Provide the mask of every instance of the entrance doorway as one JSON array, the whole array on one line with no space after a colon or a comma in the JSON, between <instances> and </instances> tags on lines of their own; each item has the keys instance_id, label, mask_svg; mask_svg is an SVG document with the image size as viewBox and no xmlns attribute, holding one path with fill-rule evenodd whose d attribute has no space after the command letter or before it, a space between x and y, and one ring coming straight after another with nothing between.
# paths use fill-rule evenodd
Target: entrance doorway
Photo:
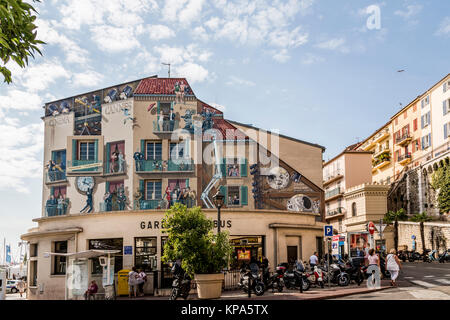
<instances>
[{"instance_id":1,"label":"entrance doorway","mask_svg":"<svg viewBox=\"0 0 450 320\"><path fill-rule=\"evenodd\" d=\"M295 262L298 258L298 246L287 246L287 255L288 263L291 264L295 263Z\"/></svg>"}]
</instances>

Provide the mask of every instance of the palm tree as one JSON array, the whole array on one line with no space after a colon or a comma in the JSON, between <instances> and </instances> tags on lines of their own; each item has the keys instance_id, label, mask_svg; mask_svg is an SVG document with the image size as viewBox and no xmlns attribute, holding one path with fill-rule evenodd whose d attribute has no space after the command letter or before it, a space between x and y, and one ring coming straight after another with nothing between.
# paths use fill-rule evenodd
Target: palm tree
<instances>
[{"instance_id":1,"label":"palm tree","mask_svg":"<svg viewBox=\"0 0 450 320\"><path fill-rule=\"evenodd\" d=\"M395 211L389 211L385 214L384 218L384 222L389 224L394 223L394 246L396 251L398 251L398 221L403 221L407 220L408 217L403 208L402 208L398 210L394 212Z\"/></svg>"},{"instance_id":2,"label":"palm tree","mask_svg":"<svg viewBox=\"0 0 450 320\"><path fill-rule=\"evenodd\" d=\"M421 213L416 214L412 217L411 217L410 221L417 222L419 221L422 246L423 253L425 253L426 248L425 247L425 243L424 226L424 222L427 222L432 220L433 219L424 212L423 213L419 214Z\"/></svg>"}]
</instances>

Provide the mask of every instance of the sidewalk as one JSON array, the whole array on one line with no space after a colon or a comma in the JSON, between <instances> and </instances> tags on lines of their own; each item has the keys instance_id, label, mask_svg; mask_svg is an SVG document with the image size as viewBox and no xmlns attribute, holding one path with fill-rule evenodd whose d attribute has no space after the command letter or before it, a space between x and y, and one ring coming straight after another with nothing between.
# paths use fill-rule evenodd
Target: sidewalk
<instances>
[{"instance_id":1,"label":"sidewalk","mask_svg":"<svg viewBox=\"0 0 450 320\"><path fill-rule=\"evenodd\" d=\"M384 290L391 288L388 280L382 280L381 287L378 289L368 289L365 281L360 287L354 284L344 287L333 286L329 289L326 287L323 289L312 287L307 291L301 293L297 290L284 290L280 293L276 292L272 293L270 289L261 296L257 296L252 293L250 300L316 300L331 299L356 294L361 294ZM248 295L238 289L234 291L224 291L221 296L220 300L249 300ZM131 300L168 300L168 297L162 297L147 296L143 297L134 298ZM197 294L193 294L188 297L188 300L198 300ZM118 297L117 300L129 300L129 297Z\"/></svg>"}]
</instances>

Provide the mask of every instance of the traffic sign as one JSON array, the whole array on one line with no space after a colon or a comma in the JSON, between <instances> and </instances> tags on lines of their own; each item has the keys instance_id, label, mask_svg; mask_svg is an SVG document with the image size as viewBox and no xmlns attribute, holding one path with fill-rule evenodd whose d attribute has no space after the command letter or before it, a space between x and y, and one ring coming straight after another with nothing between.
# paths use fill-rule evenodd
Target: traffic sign
<instances>
[{"instance_id":1,"label":"traffic sign","mask_svg":"<svg viewBox=\"0 0 450 320\"><path fill-rule=\"evenodd\" d=\"M373 222L369 222L368 225L368 230L371 235L373 235L375 230L375 226Z\"/></svg>"},{"instance_id":2,"label":"traffic sign","mask_svg":"<svg viewBox=\"0 0 450 320\"><path fill-rule=\"evenodd\" d=\"M333 235L333 229L332 225L325 225L324 228L324 236L327 237L332 237Z\"/></svg>"},{"instance_id":3,"label":"traffic sign","mask_svg":"<svg viewBox=\"0 0 450 320\"><path fill-rule=\"evenodd\" d=\"M387 225L388 224L383 224L379 225L381 224L376 224L375 227L378 232L379 232L383 232ZM380 227L381 227L381 231L380 231Z\"/></svg>"},{"instance_id":4,"label":"traffic sign","mask_svg":"<svg viewBox=\"0 0 450 320\"><path fill-rule=\"evenodd\" d=\"M416 236L414 235L411 236L412 239L416 239Z\"/></svg>"}]
</instances>

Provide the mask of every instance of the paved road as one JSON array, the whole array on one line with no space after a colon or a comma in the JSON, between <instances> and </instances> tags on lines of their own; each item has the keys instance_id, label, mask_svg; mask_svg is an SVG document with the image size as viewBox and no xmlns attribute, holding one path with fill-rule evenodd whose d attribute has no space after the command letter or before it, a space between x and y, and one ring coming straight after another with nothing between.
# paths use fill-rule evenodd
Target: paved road
<instances>
[{"instance_id":1,"label":"paved road","mask_svg":"<svg viewBox=\"0 0 450 320\"><path fill-rule=\"evenodd\" d=\"M399 287L383 291L365 294L348 296L336 300L355 300L359 299L368 300L423 300L427 299L436 300L450 300L450 263L441 264L433 263L413 262L415 263L403 262L404 267L399 278Z\"/></svg>"},{"instance_id":2,"label":"paved road","mask_svg":"<svg viewBox=\"0 0 450 320\"><path fill-rule=\"evenodd\" d=\"M12 294L14 293L9 293L7 294L6 295L6 300L26 300L26 296L24 293L22 297L21 298L19 293Z\"/></svg>"}]
</instances>

